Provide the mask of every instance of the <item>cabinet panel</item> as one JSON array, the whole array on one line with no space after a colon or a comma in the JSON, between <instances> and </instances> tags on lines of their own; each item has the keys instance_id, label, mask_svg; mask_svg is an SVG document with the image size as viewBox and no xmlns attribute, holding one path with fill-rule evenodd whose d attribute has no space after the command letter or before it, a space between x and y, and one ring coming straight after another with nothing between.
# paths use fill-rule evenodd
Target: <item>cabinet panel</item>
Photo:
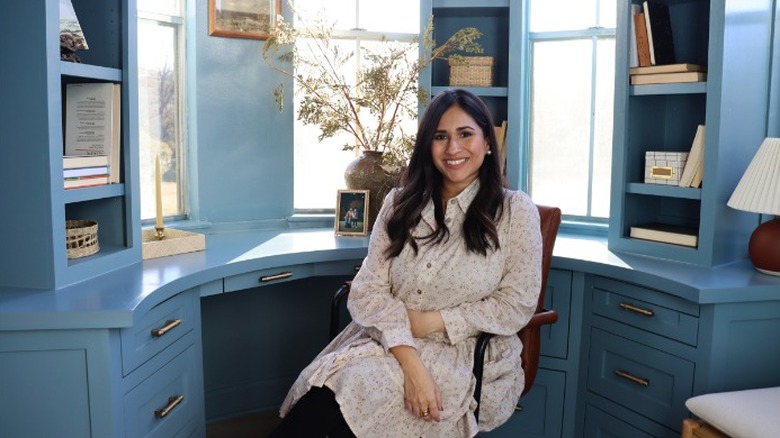
<instances>
[{"instance_id":1,"label":"cabinet panel","mask_svg":"<svg viewBox=\"0 0 780 438\"><path fill-rule=\"evenodd\" d=\"M515 412L506 423L493 431L479 434L480 437L496 438L501 437L560 437L562 429L564 392L566 377L565 372L540 368L533 389L520 400Z\"/></svg>"},{"instance_id":2,"label":"cabinet panel","mask_svg":"<svg viewBox=\"0 0 780 438\"><path fill-rule=\"evenodd\" d=\"M585 408L585 420L583 437L591 438L679 438L679 434L646 420L636 419L637 421L628 422L625 417L618 418L609 414L589 404Z\"/></svg>"},{"instance_id":3,"label":"cabinet panel","mask_svg":"<svg viewBox=\"0 0 780 438\"><path fill-rule=\"evenodd\" d=\"M127 436L140 437L173 437L183 429L193 427L193 418L199 418L199 403L195 402L203 396L193 391L200 391L202 387L196 380L199 376L191 364L200 359L197 348L191 345L188 349L171 361L126 395L124 410L127 432Z\"/></svg>"},{"instance_id":4,"label":"cabinet panel","mask_svg":"<svg viewBox=\"0 0 780 438\"><path fill-rule=\"evenodd\" d=\"M181 293L172 298L157 305L144 314L138 322L131 327L121 330L122 358L124 376L126 375L192 330L198 324L194 301L191 293Z\"/></svg>"},{"instance_id":5,"label":"cabinet panel","mask_svg":"<svg viewBox=\"0 0 780 438\"><path fill-rule=\"evenodd\" d=\"M276 268L260 270L228 277L224 279L224 292L240 291L270 284L280 283L310 277L314 271L314 266L311 264L303 264L299 265L285 266Z\"/></svg>"},{"instance_id":6,"label":"cabinet panel","mask_svg":"<svg viewBox=\"0 0 780 438\"><path fill-rule=\"evenodd\" d=\"M572 275L571 271L567 271L551 269L548 278L547 289L545 293L545 297L544 308L555 310L559 313L559 318L557 322L551 325L546 325L542 327L540 332L541 342L541 355L565 359L568 353L569 339L569 333L571 314L571 291Z\"/></svg>"},{"instance_id":7,"label":"cabinet panel","mask_svg":"<svg viewBox=\"0 0 780 438\"><path fill-rule=\"evenodd\" d=\"M0 399L0 436L8 437L19 436L72 436L91 437L89 397L87 379L87 364L85 350L72 349L52 351L0 351L0 393L13 396ZM35 421L33 417L45 416L45 421Z\"/></svg>"},{"instance_id":8,"label":"cabinet panel","mask_svg":"<svg viewBox=\"0 0 780 438\"><path fill-rule=\"evenodd\" d=\"M596 328L592 328L587 384L588 389L626 407L663 424L674 425L679 429L680 419L686 417L685 400L692 395L694 371L694 363L662 351L601 330Z\"/></svg>"}]
</instances>

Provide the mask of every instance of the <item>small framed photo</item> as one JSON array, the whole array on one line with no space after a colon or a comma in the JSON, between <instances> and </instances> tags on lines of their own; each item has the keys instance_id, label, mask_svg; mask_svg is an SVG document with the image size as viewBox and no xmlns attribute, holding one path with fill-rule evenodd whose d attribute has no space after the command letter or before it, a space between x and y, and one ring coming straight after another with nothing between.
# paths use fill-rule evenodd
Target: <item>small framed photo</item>
<instances>
[{"instance_id":1,"label":"small framed photo","mask_svg":"<svg viewBox=\"0 0 780 438\"><path fill-rule=\"evenodd\" d=\"M369 202L369 190L338 190L336 211L335 218L335 235L367 235L368 223L367 218Z\"/></svg>"},{"instance_id":2,"label":"small framed photo","mask_svg":"<svg viewBox=\"0 0 780 438\"><path fill-rule=\"evenodd\" d=\"M209 0L208 18L209 22L209 35L238 38L258 39L263 40L267 39L276 22L277 15L281 13L281 0Z\"/></svg>"}]
</instances>

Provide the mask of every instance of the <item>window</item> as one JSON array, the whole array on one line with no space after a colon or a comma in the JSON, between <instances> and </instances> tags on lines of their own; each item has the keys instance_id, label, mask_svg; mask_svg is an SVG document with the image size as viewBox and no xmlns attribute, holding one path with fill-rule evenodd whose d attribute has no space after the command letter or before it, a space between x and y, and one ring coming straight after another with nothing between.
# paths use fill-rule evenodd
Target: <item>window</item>
<instances>
[{"instance_id":1,"label":"window","mask_svg":"<svg viewBox=\"0 0 780 438\"><path fill-rule=\"evenodd\" d=\"M566 217L592 222L604 222L609 216L615 52L616 0L528 0L529 88L528 165L528 191L536 203L560 206Z\"/></svg>"},{"instance_id":2,"label":"window","mask_svg":"<svg viewBox=\"0 0 780 438\"><path fill-rule=\"evenodd\" d=\"M419 32L420 22L419 13L420 9L419 0L402 0L377 2L372 0L295 0L296 10L315 12L323 11L336 26L336 35L348 48L356 53L384 36L392 40L408 40L416 37ZM342 134L322 141L318 141L319 127L312 125L304 125L296 119L294 127L294 207L296 211L334 211L337 190L345 187L342 169L362 151L342 151L343 145L354 142L348 134ZM357 66L361 56L356 56L355 61ZM295 98L295 109L297 114L298 102ZM351 74L345 70L344 75Z\"/></svg>"},{"instance_id":3,"label":"window","mask_svg":"<svg viewBox=\"0 0 780 438\"><path fill-rule=\"evenodd\" d=\"M155 198L154 169L155 157L160 156L162 172L162 200L164 216L181 218L187 214L185 168L184 101L184 6L182 0L138 0L138 43L139 143L141 220L152 220L155 216Z\"/></svg>"}]
</instances>

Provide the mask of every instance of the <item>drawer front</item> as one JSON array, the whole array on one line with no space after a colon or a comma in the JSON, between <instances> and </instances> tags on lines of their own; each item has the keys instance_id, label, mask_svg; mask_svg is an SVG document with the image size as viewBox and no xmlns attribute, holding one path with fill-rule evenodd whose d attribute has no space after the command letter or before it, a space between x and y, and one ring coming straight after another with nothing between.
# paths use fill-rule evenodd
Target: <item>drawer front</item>
<instances>
[{"instance_id":1,"label":"drawer front","mask_svg":"<svg viewBox=\"0 0 780 438\"><path fill-rule=\"evenodd\" d=\"M696 347L698 338L698 317L682 311L659 304L653 300L660 292L649 290L639 298L636 294L627 295L623 293L597 288L593 288L592 293L592 313L625 323L634 327L691 345Z\"/></svg>"},{"instance_id":2,"label":"drawer front","mask_svg":"<svg viewBox=\"0 0 780 438\"><path fill-rule=\"evenodd\" d=\"M676 433L657 424L639 419L630 422L624 421L624 417L619 418L611 415L587 403L585 410L584 437L593 438L613 438L617 437L624 438L679 438L679 433Z\"/></svg>"},{"instance_id":3,"label":"drawer front","mask_svg":"<svg viewBox=\"0 0 780 438\"><path fill-rule=\"evenodd\" d=\"M687 414L684 403L692 394L694 363L650 347L598 329L593 328L591 334L591 343L587 384L589 390L634 411L676 430L680 429L680 422Z\"/></svg>"},{"instance_id":4,"label":"drawer front","mask_svg":"<svg viewBox=\"0 0 780 438\"><path fill-rule=\"evenodd\" d=\"M201 421L197 400L203 396L194 392L202 389L197 382L197 367L193 366L199 360L198 349L192 345L182 353L162 367L139 385L125 395L124 409L126 424L126 435L133 437L174 437L181 432L190 430Z\"/></svg>"},{"instance_id":5,"label":"drawer front","mask_svg":"<svg viewBox=\"0 0 780 438\"><path fill-rule=\"evenodd\" d=\"M244 290L259 287L273 283L280 283L309 277L313 275L314 269L312 264L302 264L255 271L248 273L228 277L224 279L224 292L230 292Z\"/></svg>"},{"instance_id":6,"label":"drawer front","mask_svg":"<svg viewBox=\"0 0 780 438\"><path fill-rule=\"evenodd\" d=\"M123 372L125 376L193 329L196 317L195 304L192 293L181 293L159 304L151 309L133 326L121 330L121 337Z\"/></svg>"},{"instance_id":7,"label":"drawer front","mask_svg":"<svg viewBox=\"0 0 780 438\"><path fill-rule=\"evenodd\" d=\"M563 372L540 368L533 389L520 400L515 412L504 425L488 433L481 433L477 436L486 438L519 437L529 438L536 437L560 437L562 432L564 395L566 374Z\"/></svg>"},{"instance_id":8,"label":"drawer front","mask_svg":"<svg viewBox=\"0 0 780 438\"><path fill-rule=\"evenodd\" d=\"M363 259L356 259L354 260L333 261L316 263L314 267L314 275L318 276L343 275L354 276L360 268L362 264Z\"/></svg>"}]
</instances>

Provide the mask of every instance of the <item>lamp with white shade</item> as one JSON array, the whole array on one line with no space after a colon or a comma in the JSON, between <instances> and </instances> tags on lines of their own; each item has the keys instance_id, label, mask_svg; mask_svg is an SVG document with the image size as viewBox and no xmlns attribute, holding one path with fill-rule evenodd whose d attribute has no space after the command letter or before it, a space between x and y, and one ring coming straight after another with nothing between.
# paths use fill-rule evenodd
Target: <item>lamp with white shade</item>
<instances>
[{"instance_id":1,"label":"lamp with white shade","mask_svg":"<svg viewBox=\"0 0 780 438\"><path fill-rule=\"evenodd\" d=\"M749 253L752 263L759 271L769 274L780 276L780 138L765 138L727 203L730 208L761 214L776 215L773 219L760 224L751 236L749 244Z\"/></svg>"}]
</instances>

